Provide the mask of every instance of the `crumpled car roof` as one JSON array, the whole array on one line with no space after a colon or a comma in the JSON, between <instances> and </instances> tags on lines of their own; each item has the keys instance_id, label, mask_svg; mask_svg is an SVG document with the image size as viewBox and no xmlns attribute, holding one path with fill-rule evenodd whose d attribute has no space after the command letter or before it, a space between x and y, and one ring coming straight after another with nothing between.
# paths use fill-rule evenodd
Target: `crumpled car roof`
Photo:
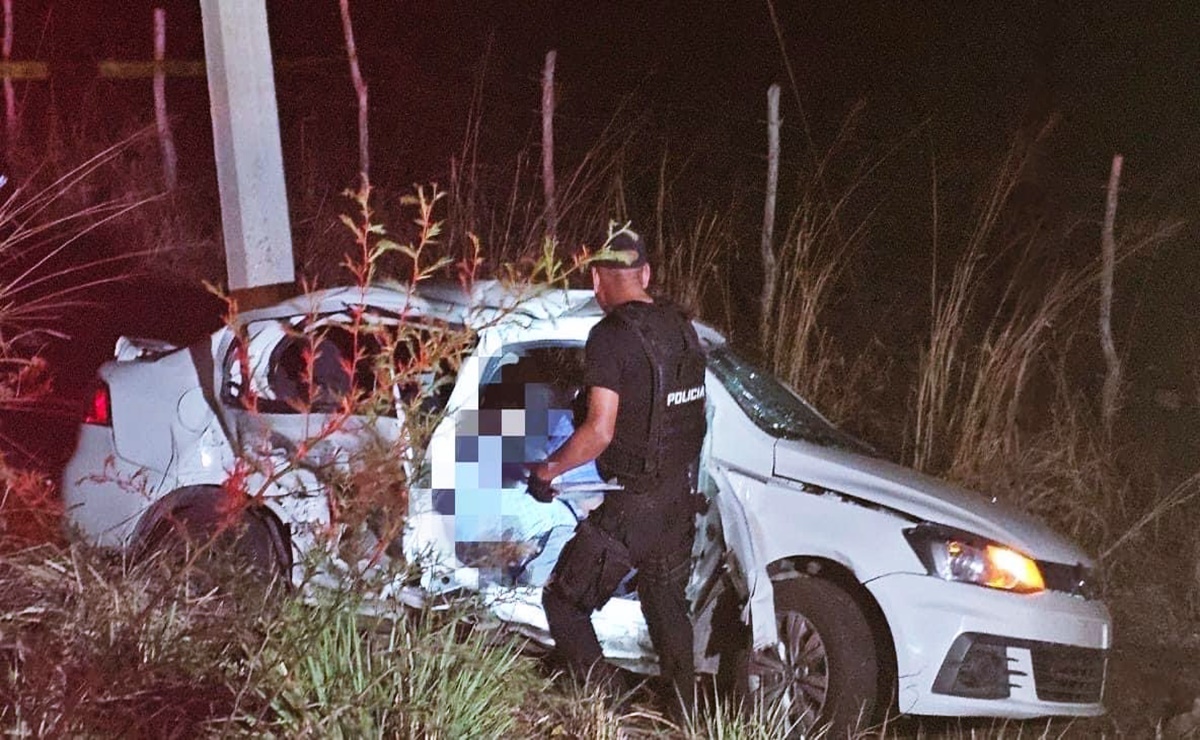
<instances>
[{"instance_id":1,"label":"crumpled car roof","mask_svg":"<svg viewBox=\"0 0 1200 740\"><path fill-rule=\"evenodd\" d=\"M243 312L238 319L243 322L305 314L323 314L343 311L352 306L368 306L377 311L403 316L409 313L474 328L511 316L537 320L547 320L570 314L579 316L598 315L602 313L591 290L568 289L544 284L519 283L497 280L476 281L468 287L449 281L426 281L418 284L415 290L400 284L377 284L366 287L339 287L313 291L264 308Z\"/></svg>"}]
</instances>

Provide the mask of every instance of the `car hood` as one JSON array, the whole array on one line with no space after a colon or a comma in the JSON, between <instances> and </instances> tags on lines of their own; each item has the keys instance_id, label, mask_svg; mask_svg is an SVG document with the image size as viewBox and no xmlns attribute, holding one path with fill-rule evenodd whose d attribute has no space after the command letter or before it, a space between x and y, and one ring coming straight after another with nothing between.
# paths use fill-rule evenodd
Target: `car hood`
<instances>
[{"instance_id":1,"label":"car hood","mask_svg":"<svg viewBox=\"0 0 1200 740\"><path fill-rule=\"evenodd\" d=\"M953 527L988 538L1019 550L1036 559L1067 564L1083 563L1091 566L1091 561L1080 548L1033 517L1013 507L916 471L885 460L795 440L779 440L775 445L774 474L780 477L813 485L892 509L921 520Z\"/></svg>"}]
</instances>

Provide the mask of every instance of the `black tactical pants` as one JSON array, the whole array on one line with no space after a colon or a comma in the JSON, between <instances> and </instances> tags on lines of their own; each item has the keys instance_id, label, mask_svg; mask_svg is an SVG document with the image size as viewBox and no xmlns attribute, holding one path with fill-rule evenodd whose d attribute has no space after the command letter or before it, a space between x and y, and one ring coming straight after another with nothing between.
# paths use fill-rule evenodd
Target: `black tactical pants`
<instances>
[{"instance_id":1,"label":"black tactical pants","mask_svg":"<svg viewBox=\"0 0 1200 740\"><path fill-rule=\"evenodd\" d=\"M583 522L573 539L564 548L543 594L543 604L559 656L576 676L586 676L602 659L602 652L590 619L592 611L604 605L631 568L637 568L636 588L664 679L669 679L686 703L691 701L694 684L693 632L685 590L690 571L690 559L694 534L694 510L686 484L643 494L625 492L609 494L604 503Z\"/></svg>"}]
</instances>

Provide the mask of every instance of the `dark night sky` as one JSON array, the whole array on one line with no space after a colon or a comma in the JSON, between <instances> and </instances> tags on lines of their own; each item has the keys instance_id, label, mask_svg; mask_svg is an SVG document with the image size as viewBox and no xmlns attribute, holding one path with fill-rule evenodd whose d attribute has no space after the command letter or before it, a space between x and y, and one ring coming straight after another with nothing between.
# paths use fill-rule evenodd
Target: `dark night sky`
<instances>
[{"instance_id":1,"label":"dark night sky","mask_svg":"<svg viewBox=\"0 0 1200 740\"><path fill-rule=\"evenodd\" d=\"M563 162L587 150L617 109L645 118L644 130L679 156L694 155L688 183L699 199L760 198L765 142L765 91L770 82L783 82L784 180L813 161L802 123L807 123L817 151L826 149L854 104L864 104L853 144L875 156L892 152L876 178L895 219L916 211L927 221L931 162L935 159L949 211L967 209L1015 134L1054 117L1058 121L1026 180L1027 197L1047 210L1099 215L1111 154L1126 154L1121 215L1187 216L1200 200L1194 170L1200 143L1200 2L1095 3L1072 0L1017 0L1006 2L801 2L773 0L783 44L777 40L768 0L595 3L495 0L400 3L393 0L351 0L358 42L371 92L373 180L404 189L415 182L445 181L449 158L460 150L477 80L483 79L484 159L537 143L540 67L546 50L558 49L558 144ZM151 117L149 84L128 81L96 83L87 63L100 58L146 58L151 50L151 2L90 0L17 0L16 58L49 58L62 69L51 86L60 114L80 131L120 132ZM343 50L337 0L267 0L276 60L318 57L327 61L276 79L289 179L324 178L335 191L354 178L355 105ZM205 85L199 80L171 80L168 91L185 173L211 172L211 145ZM203 58L198 0L162 0L169 17L169 56ZM913 219L890 228L915 243L927 239L929 228ZM796 74L796 90L789 85L784 50ZM317 165L314 150L335 163Z\"/></svg>"},{"instance_id":2,"label":"dark night sky","mask_svg":"<svg viewBox=\"0 0 1200 740\"><path fill-rule=\"evenodd\" d=\"M762 186L766 86L783 82L784 176L811 164L803 123L807 123L817 150L824 151L856 102L864 105L853 144L877 157L889 151L889 166L876 175L894 208L928 208L930 164L934 159L951 205L969 206L1013 136L1053 117L1058 121L1026 180L1032 198L1053 209L1098 214L1112 153L1126 154L1122 215L1187 216L1200 200L1194 171L1200 144L1200 2L1095 3L1072 0L1017 0L1009 2L801 2L773 0L783 44L777 40L768 1L647 3L622 0L599 3L493 0L400 3L393 0L352 0L356 31L372 102L373 180L398 186L445 180L449 158L460 150L477 80L483 79L484 157L537 144L540 66L547 49L558 49L558 142L564 161L587 150L617 109L645 118L644 130L677 153L701 164L689 175L699 198L721 198L735 190L753 201ZM99 58L147 58L153 2L90 0L17 0L16 58L51 59L61 70L50 87L61 114L81 131L122 131L151 117L149 84L128 81L97 83L88 63ZM267 0L275 59L325 58L302 72L280 73L276 81L289 178L324 177L337 189L354 178L355 105L343 52L337 0ZM181 142L184 173L212 170L205 84L197 80L171 80L168 91ZM169 56L202 59L203 43L198 0L162 0L169 17ZM340 165L316 167L307 152L321 151ZM784 50L796 74L796 90L788 82ZM907 224L912 239L925 238L924 231Z\"/></svg>"},{"instance_id":3,"label":"dark night sky","mask_svg":"<svg viewBox=\"0 0 1200 740\"><path fill-rule=\"evenodd\" d=\"M873 183L891 210L873 245L880 254L928 245L930 163L935 155L945 197L968 207L1016 131L1056 116L1058 123L1028 178L1033 201L1098 222L1111 155L1126 154L1121 216L1187 217L1200 201L1196 175L1200 142L1200 3L1051 0L892 2L774 0L784 46L796 73L796 91L790 85L767 0L597 3L501 0L411 2L351 0L364 71L372 93L373 180L398 187L445 178L449 157L460 150L476 81L483 79L484 156L537 144L541 60L548 49L558 49L558 144L567 156L586 151L617 109L644 118L649 135L698 163L687 180L700 197L723 199L739 193L749 212L761 213L766 87L783 83L784 177L809 165L803 120L819 151L828 146L851 107L861 101L864 109L852 144L876 156L892 152ZM152 2L142 0L17 0L15 58L50 60L55 66L54 82L19 90L34 114L49 96L75 136L104 140L153 119L149 83L96 81L94 60L150 58ZM354 179L355 103L344 58L337 0L267 0L275 59L326 58L326 62L276 78L288 176L321 178L335 192ZM1197 254L1188 237L1160 251L1123 295L1154 296L1159 303L1141 309L1164 339L1159 350L1169 353L1195 321ZM214 183L206 86L199 80L171 80L168 93L181 148L182 174ZM203 58L198 0L162 0L169 17L169 57ZM306 155L315 150L341 164L329 167ZM890 283L884 287L898 296L910 288ZM106 353L112 346L107 335L94 342Z\"/></svg>"},{"instance_id":4,"label":"dark night sky","mask_svg":"<svg viewBox=\"0 0 1200 740\"><path fill-rule=\"evenodd\" d=\"M1128 154L1130 178L1153 172L1155 181L1191 182L1179 168L1196 157L1200 116L1200 4L1018 0L1014 2L776 2L776 10L798 79L800 96L818 145L827 141L854 100L865 100L873 139L898 138L930 119L928 138L953 156L966 149L999 148L1018 125L1054 114L1061 117L1055 143L1066 160L1066 176L1090 179L1103 171L1112 150ZM765 1L644 3L621 0L583 9L580 3L503 1L400 3L390 0L353 0L356 28L373 93L376 144L398 157L458 146L475 75L487 57L489 88L484 96L495 126L522 138L532 129L538 101L537 76L544 51L559 49L560 114L602 120L626 97L635 93L643 109L652 101L662 136L682 139L720 120L739 132L741 155L754 156L760 148L764 87L787 78ZM16 55L79 62L90 58L146 56L150 47L150 2L83 0L18 0ZM323 56L340 59L341 43L336 0L272 0L268 2L276 57ZM196 0L164 0L170 19L170 54L198 59L203 49ZM330 97L330 110L353 111L349 84L310 88L295 80L279 81L283 114L303 107L295 98ZM785 126L800 124L793 95L785 95ZM345 66L331 60L329 77L345 83ZM196 92L181 82L173 94L184 99Z\"/></svg>"},{"instance_id":5,"label":"dark night sky","mask_svg":"<svg viewBox=\"0 0 1200 740\"><path fill-rule=\"evenodd\" d=\"M1015 134L1054 117L1058 122L1026 179L1024 197L1046 211L1067 211L1098 219L1111 155L1126 154L1121 215L1187 216L1200 199L1194 173L1200 142L1200 4L1018 0L1011 2L773 2L783 44L777 39L768 1L651 3L620 0L584 7L576 2L491 0L409 3L387 0L351 0L372 106L373 180L396 187L446 179L448 162L461 148L477 81L482 79L483 158L496 160L537 142L540 68L546 50L558 49L558 144L565 162L587 150L617 109L645 119L642 130L680 156L693 155L688 184L697 199L721 200L736 194L758 209L763 169L765 88L774 81L783 83L784 178L812 164L803 122L820 152L830 144L851 107L863 103L852 146L876 156L892 152L874 178L891 220L878 248L927 243L931 161L935 159L948 209L967 210ZM151 117L149 83L132 81L96 82L88 66L97 59L149 57L152 2L85 0L17 0L16 58L50 59L57 67L51 90L60 115L83 137L126 131ZM337 0L267 0L275 59L324 58L301 72L281 72L276 80L289 179L322 179L335 192L354 178L355 104L343 51ZM195 172L212 184L207 94L203 81L178 79L168 85L185 178ZM163 0L169 16L168 54L178 58L203 58L200 6L196 0ZM1193 255L1187 269L1170 269L1172 283L1156 292L1192 296ZM795 91L788 81L784 50L796 75Z\"/></svg>"}]
</instances>

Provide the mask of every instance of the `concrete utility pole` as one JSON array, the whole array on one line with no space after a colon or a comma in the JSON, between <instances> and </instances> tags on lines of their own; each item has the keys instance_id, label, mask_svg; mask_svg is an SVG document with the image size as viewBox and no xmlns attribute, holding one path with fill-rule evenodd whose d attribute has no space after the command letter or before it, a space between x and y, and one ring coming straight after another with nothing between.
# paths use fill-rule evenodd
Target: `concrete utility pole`
<instances>
[{"instance_id":1,"label":"concrete utility pole","mask_svg":"<svg viewBox=\"0 0 1200 740\"><path fill-rule=\"evenodd\" d=\"M229 290L243 294L242 305L263 303L294 291L295 277L265 0L201 0L207 71L221 207Z\"/></svg>"}]
</instances>

